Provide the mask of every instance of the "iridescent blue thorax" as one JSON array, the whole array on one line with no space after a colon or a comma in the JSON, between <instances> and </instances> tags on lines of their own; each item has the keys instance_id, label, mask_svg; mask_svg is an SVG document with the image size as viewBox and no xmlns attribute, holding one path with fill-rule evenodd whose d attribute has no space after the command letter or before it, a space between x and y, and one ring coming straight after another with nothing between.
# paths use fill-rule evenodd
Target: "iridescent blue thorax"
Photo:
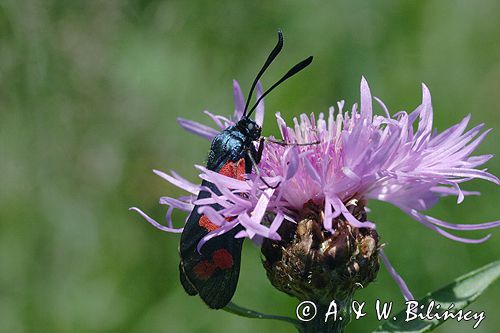
<instances>
[{"instance_id":1,"label":"iridescent blue thorax","mask_svg":"<svg viewBox=\"0 0 500 333\"><path fill-rule=\"evenodd\" d=\"M230 161L235 162L239 161L242 158L246 158L249 152L255 155L255 149L253 142L259 138L261 134L261 127L249 118L244 117L234 125L230 126L215 136L212 142L210 152L208 156L207 168L214 171L218 171L226 163ZM250 163L246 163L246 167L248 174L251 170L251 167Z\"/></svg>"}]
</instances>

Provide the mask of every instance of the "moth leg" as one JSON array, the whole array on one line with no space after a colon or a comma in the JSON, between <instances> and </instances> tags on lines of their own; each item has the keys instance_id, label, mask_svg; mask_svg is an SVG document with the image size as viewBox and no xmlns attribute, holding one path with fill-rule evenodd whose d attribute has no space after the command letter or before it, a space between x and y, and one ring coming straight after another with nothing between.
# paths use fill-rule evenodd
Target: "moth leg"
<instances>
[{"instance_id":1,"label":"moth leg","mask_svg":"<svg viewBox=\"0 0 500 333\"><path fill-rule=\"evenodd\" d=\"M264 143L265 139L263 136L259 141L259 145L258 149L256 153L255 160L256 164L260 163L260 162L262 155L264 147Z\"/></svg>"},{"instance_id":2,"label":"moth leg","mask_svg":"<svg viewBox=\"0 0 500 333\"><path fill-rule=\"evenodd\" d=\"M266 141L277 144L283 146L308 146L313 145L320 144L320 141L316 141L308 143L288 143L282 140L276 140L268 138L263 138L260 140L264 139ZM259 147L260 149L260 146Z\"/></svg>"},{"instance_id":3,"label":"moth leg","mask_svg":"<svg viewBox=\"0 0 500 333\"><path fill-rule=\"evenodd\" d=\"M249 150L245 150L246 154L251 162L253 167L254 168L256 173L263 183L269 188L276 189L280 184L279 182L276 186L272 186L269 184L267 182L262 176L259 169L256 161L251 151ZM259 145L259 150L261 150L260 147Z\"/></svg>"}]
</instances>

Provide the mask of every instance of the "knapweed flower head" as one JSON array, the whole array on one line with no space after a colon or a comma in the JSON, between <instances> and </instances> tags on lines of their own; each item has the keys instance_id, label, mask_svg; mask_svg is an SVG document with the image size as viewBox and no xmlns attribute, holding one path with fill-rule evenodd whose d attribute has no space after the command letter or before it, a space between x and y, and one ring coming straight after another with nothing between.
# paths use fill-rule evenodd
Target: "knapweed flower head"
<instances>
[{"instance_id":1,"label":"knapweed flower head","mask_svg":"<svg viewBox=\"0 0 500 333\"><path fill-rule=\"evenodd\" d=\"M211 193L210 198L196 199L201 187L174 173L168 174L154 170L157 174L169 182L189 192L189 195L177 199L166 197L160 198L160 203L169 206L167 214L167 226L161 225L136 208L151 223L164 231L181 232L183 228L175 228L171 219L172 210L176 208L188 212L197 206L217 227L203 238L198 245L200 252L208 240L239 226L244 227L235 237L247 237L260 244L265 239L279 241L282 237L278 231L284 222L298 223L305 208L312 203L321 209L322 228L332 234L338 226L337 218L342 217L353 228L374 229L377 224L353 213L352 204L358 202L364 207L373 199L390 203L423 225L450 239L466 243L478 243L486 241L490 235L477 239L465 238L454 234L448 230L462 231L488 229L499 226L500 221L477 224L454 224L426 215L425 211L435 205L443 196L456 196L459 204L466 196L479 194L462 190L460 186L463 182L478 178L499 184L498 178L479 167L490 159L492 155L471 156L490 130L483 131L483 123L468 130L469 116L439 134L433 127L433 113L430 91L422 84L422 103L411 113L401 111L392 115L381 100L372 96L366 80L362 77L360 104L346 110L344 101L339 102L326 113L302 115L289 127L279 113L275 114L284 144L269 140L265 145L261 161L258 166L260 175L255 172L242 179L230 178L197 165L201 178L216 185L221 194ZM217 133L240 118L245 106L239 85L234 81L235 109L234 120L206 112L214 121L219 130L184 119L179 120L180 125L192 132L211 140ZM380 249L384 263L401 288L407 299L414 298ZM263 102L256 111L256 122L261 125L263 120ZM383 111L381 115L372 113L374 99ZM215 203L221 206L220 211L212 208Z\"/></svg>"}]
</instances>

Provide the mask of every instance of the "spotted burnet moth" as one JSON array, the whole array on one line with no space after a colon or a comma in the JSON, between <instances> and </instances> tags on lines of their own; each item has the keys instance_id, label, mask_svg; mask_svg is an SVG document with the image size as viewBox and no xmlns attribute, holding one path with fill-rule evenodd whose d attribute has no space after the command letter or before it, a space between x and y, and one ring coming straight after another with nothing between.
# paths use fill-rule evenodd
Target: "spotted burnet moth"
<instances>
[{"instance_id":1,"label":"spotted burnet moth","mask_svg":"<svg viewBox=\"0 0 500 333\"><path fill-rule=\"evenodd\" d=\"M219 226L211 222L207 216L199 212L199 206L195 206L189 216L181 236L179 251L180 255L180 280L186 292L190 295L199 294L203 301L211 308L218 309L225 306L229 303L235 292L239 276L243 238L235 238L236 234L243 229L238 224L229 231L210 239L198 250L198 243L210 232L216 230ZM294 66L279 80L260 96L253 107L249 110L249 104L254 90L259 80L265 71L283 48L283 39L282 32L278 30L278 42L259 71L250 89L242 117L233 125L228 127L214 137L208 156L207 169L217 172L225 176L243 180L246 174L251 173L253 169L258 170L257 165L261 159L264 141L260 139L257 150L255 142L261 137L261 127L250 117L261 100L275 88L283 82L309 65L313 61L311 56ZM211 194L207 189L220 196L220 192L214 184L204 180L197 199L209 198ZM221 206L214 204L210 206L216 210L220 210Z\"/></svg>"}]
</instances>

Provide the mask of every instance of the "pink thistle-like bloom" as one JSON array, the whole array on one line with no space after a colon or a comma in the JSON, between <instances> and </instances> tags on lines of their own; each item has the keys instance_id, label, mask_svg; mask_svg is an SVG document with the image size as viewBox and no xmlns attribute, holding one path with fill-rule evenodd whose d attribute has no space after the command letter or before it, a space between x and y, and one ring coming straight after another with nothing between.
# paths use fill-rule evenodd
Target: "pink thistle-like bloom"
<instances>
[{"instance_id":1,"label":"pink thistle-like bloom","mask_svg":"<svg viewBox=\"0 0 500 333\"><path fill-rule=\"evenodd\" d=\"M465 196L480 194L461 190L460 184L471 179L480 178L499 185L499 179L485 170L476 168L489 160L493 155L470 156L490 130L483 131L483 123L466 131L470 115L455 125L440 133L433 129L433 114L430 91L422 84L422 102L411 114L401 110L392 116L381 100L372 96L366 80L362 77L360 107L355 103L350 111L344 111L344 101L337 102L337 108L331 107L326 116L321 112L318 116L302 114L289 128L278 112L276 116L282 138L288 145L266 142L259 168L262 178L255 173L247 175L245 180L232 179L197 165L200 177L216 185L222 195L211 192L211 197L197 200L200 185L191 183L174 172L169 175L157 170L153 171L169 182L187 191L191 194L177 199L162 196L160 203L169 206L167 213L167 226L163 226L138 209L134 208L155 227L165 231L182 232L182 228L174 228L171 218L172 209L177 209L189 212L197 205L202 213L219 227L205 236L199 243L198 250L210 239L241 225L243 229L235 237L248 237L258 243L264 238L279 240L278 230L284 220L297 222L299 212L307 202L315 202L324 207L323 229L333 232L332 221L342 215L353 228L375 228L375 222L359 220L345 207L354 200L365 203L372 199L391 203L425 226L452 240L468 243L486 242L490 235L477 239L459 237L444 229L462 231L488 229L500 226L500 221L477 224L452 224L424 214L444 196L457 196L457 203L461 203ZM179 119L179 124L189 131L211 140L216 134L240 118L244 108L244 99L238 84L234 80L235 112L233 120L206 112L218 126L218 130L187 120ZM406 285L380 249L381 257L389 272L399 285L406 299L414 299ZM261 102L256 111L256 122L262 125L264 108ZM384 115L374 115L372 109L373 98L381 106ZM223 209L216 211L209 205L219 204ZM261 178L273 186L265 185ZM258 96L263 91L259 85Z\"/></svg>"}]
</instances>

